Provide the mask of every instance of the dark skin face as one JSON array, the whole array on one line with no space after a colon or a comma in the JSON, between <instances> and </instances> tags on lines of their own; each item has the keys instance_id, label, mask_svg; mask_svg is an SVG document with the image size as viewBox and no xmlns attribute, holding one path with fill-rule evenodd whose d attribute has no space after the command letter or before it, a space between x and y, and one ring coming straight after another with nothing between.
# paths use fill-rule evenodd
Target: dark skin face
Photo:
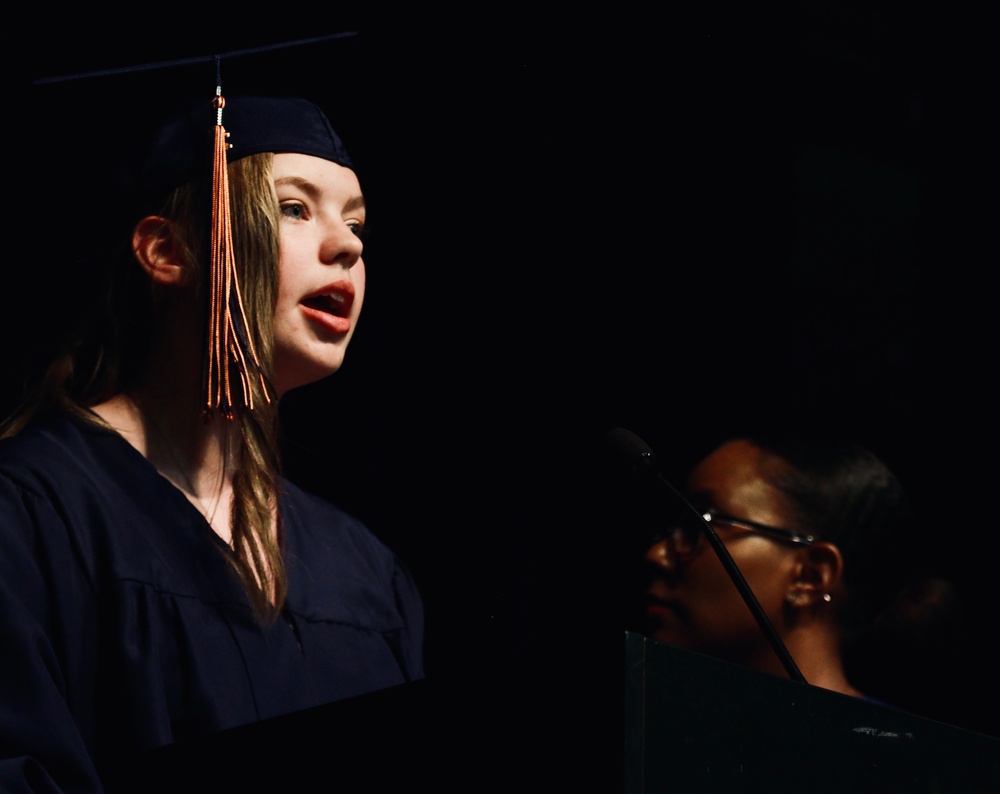
<instances>
[{"instance_id":1,"label":"dark skin face","mask_svg":"<svg viewBox=\"0 0 1000 794\"><path fill-rule=\"evenodd\" d=\"M759 666L773 663L769 642L728 574L707 540L690 554L679 553L675 542L668 538L651 544L645 554L648 583L643 633L656 640L686 649L715 655L735 662ZM713 508L721 513L775 527L793 526L791 506L786 496L770 484L768 473L785 464L745 441L729 441L712 452L695 467L686 484L688 499L700 510ZM775 629L782 635L793 615L787 600L810 550L757 532L719 522L713 525Z\"/></svg>"}]
</instances>

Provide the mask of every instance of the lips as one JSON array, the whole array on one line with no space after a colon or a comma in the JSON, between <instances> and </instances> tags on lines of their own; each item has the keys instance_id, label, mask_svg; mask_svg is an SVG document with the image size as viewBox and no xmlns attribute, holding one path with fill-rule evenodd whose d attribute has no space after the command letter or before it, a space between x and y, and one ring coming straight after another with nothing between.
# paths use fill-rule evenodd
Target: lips
<instances>
[{"instance_id":1,"label":"lips","mask_svg":"<svg viewBox=\"0 0 1000 794\"><path fill-rule=\"evenodd\" d=\"M667 618L675 618L677 613L675 608L669 604L661 602L648 602L644 610L647 617L659 620Z\"/></svg>"},{"instance_id":2,"label":"lips","mask_svg":"<svg viewBox=\"0 0 1000 794\"><path fill-rule=\"evenodd\" d=\"M347 333L351 327L350 316L355 294L353 285L349 282L342 280L326 286L307 296L300 301L300 305L303 312L309 319L335 333L340 334Z\"/></svg>"},{"instance_id":3,"label":"lips","mask_svg":"<svg viewBox=\"0 0 1000 794\"><path fill-rule=\"evenodd\" d=\"M644 599L644 612L647 617L659 620L668 619L675 619L681 610L679 605L674 600L649 592Z\"/></svg>"}]
</instances>

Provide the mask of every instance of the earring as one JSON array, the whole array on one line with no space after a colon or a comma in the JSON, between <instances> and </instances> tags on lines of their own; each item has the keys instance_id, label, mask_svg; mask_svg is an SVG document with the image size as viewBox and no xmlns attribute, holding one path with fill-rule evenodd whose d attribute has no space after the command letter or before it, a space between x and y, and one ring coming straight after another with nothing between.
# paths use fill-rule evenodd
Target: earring
<instances>
[{"instance_id":1,"label":"earring","mask_svg":"<svg viewBox=\"0 0 1000 794\"><path fill-rule=\"evenodd\" d=\"M828 593L827 593L823 595L823 601L828 603L832 601L832 596Z\"/></svg>"}]
</instances>

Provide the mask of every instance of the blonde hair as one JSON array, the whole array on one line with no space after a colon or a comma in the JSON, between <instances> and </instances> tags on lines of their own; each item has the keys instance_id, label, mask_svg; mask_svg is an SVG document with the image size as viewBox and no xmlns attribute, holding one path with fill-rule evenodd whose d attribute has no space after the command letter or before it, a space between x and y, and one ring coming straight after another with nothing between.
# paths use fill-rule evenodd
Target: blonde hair
<instances>
[{"instance_id":1,"label":"blonde hair","mask_svg":"<svg viewBox=\"0 0 1000 794\"><path fill-rule=\"evenodd\" d=\"M157 326L157 292L135 264L130 244L123 241L108 271L102 302L42 375L18 410L0 428L0 437L16 435L36 418L53 412L66 412L91 422L101 422L88 408L130 388L140 374ZM235 443L226 452L233 469L232 548L231 562L246 591L257 619L271 623L281 611L287 592L287 579L281 552L282 529L277 504L281 472L277 401L266 399L261 386L253 378L254 410L238 409L231 420L218 415L212 421L232 421L238 429ZM273 317L277 294L279 254L279 209L271 174L273 154L263 153L244 157L229 165L233 246L249 329L266 381L273 380ZM208 185L197 181L174 189L160 207L139 207L141 215L159 215L170 221L187 259L198 276L198 301L206 305L210 214Z\"/></svg>"},{"instance_id":2,"label":"blonde hair","mask_svg":"<svg viewBox=\"0 0 1000 794\"><path fill-rule=\"evenodd\" d=\"M250 378L256 391L253 410L239 410L233 418L239 425L242 443L236 453L233 484L232 545L235 555L235 566L258 617L272 621L281 610L287 593L287 578L281 551L282 526L278 508L278 481L281 471L278 437L278 408L276 399L268 400L257 380ZM234 255L240 269L241 289L250 332L266 379L273 382L273 323L278 287L279 246L279 206L271 175L273 160L271 152L241 158L230 166L230 187L232 197Z\"/></svg>"}]
</instances>

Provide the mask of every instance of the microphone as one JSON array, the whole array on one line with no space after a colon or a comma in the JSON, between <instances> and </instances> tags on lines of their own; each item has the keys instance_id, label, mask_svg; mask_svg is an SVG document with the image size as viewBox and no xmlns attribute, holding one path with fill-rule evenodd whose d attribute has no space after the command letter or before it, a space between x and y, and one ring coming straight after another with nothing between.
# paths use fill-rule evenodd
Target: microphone
<instances>
[{"instance_id":1,"label":"microphone","mask_svg":"<svg viewBox=\"0 0 1000 794\"><path fill-rule=\"evenodd\" d=\"M606 439L610 449L620 461L629 465L633 473L668 491L672 500L677 501L697 517L700 526L711 546L791 678L803 683L807 682L759 603L728 550L717 534L714 528L692 504L665 478L656 465L654 452L645 441L633 432L624 428L618 427L609 431Z\"/></svg>"}]
</instances>

